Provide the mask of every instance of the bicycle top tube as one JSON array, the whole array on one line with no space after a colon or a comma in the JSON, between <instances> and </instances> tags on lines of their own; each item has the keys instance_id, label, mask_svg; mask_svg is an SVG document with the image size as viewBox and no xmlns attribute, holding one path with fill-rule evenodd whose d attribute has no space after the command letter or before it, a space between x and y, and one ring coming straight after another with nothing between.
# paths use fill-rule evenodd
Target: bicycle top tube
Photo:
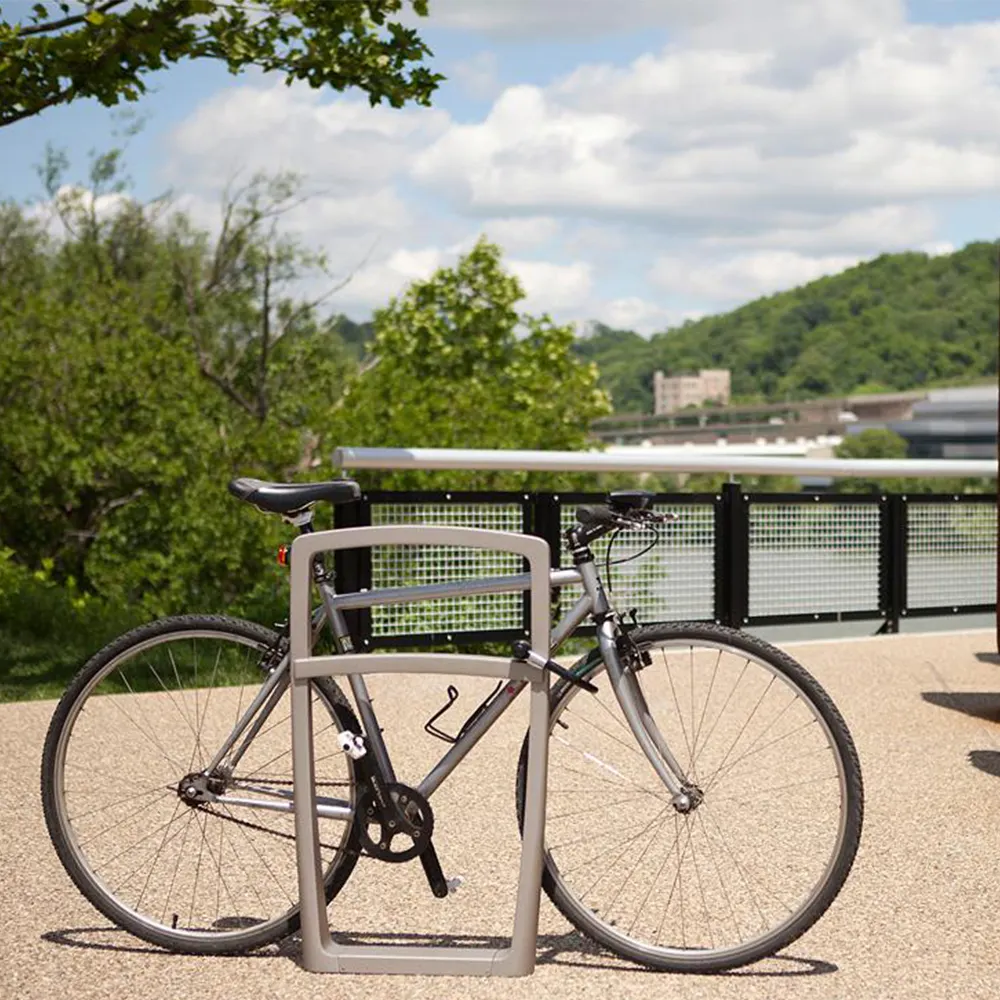
<instances>
[{"instance_id":1,"label":"bicycle top tube","mask_svg":"<svg viewBox=\"0 0 1000 1000\"><path fill-rule=\"evenodd\" d=\"M518 592L530 589L530 574L522 573L499 577L464 580L440 584L426 584L403 587L380 588L362 592L336 595L332 600L333 606L341 610L351 610L385 604L404 603L413 601L467 596ZM550 586L554 588L582 584L582 574L577 568L550 570Z\"/></svg>"}]
</instances>

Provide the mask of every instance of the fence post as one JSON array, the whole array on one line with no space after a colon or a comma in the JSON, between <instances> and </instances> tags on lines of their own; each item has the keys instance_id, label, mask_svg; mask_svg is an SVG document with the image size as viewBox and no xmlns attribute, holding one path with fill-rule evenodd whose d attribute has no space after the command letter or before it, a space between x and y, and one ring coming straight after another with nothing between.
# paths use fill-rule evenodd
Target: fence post
<instances>
[{"instance_id":1,"label":"fence post","mask_svg":"<svg viewBox=\"0 0 1000 1000\"><path fill-rule=\"evenodd\" d=\"M742 493L739 483L727 483L722 486L720 497L715 506L715 617L717 621L740 630L749 620L749 497Z\"/></svg>"},{"instance_id":2,"label":"fence post","mask_svg":"<svg viewBox=\"0 0 1000 1000\"><path fill-rule=\"evenodd\" d=\"M562 552L561 507L557 493L533 493L531 497L531 533L548 541L550 548L551 568L556 569L560 568ZM561 588L552 588L550 595L550 602L553 618L558 618L561 604ZM526 591L525 598L525 627L527 631L529 600L530 596Z\"/></svg>"},{"instance_id":3,"label":"fence post","mask_svg":"<svg viewBox=\"0 0 1000 1000\"><path fill-rule=\"evenodd\" d=\"M880 502L879 601L886 618L879 632L898 633L900 620L906 613L907 591L907 511L905 495L882 495Z\"/></svg>"},{"instance_id":4,"label":"fence post","mask_svg":"<svg viewBox=\"0 0 1000 1000\"><path fill-rule=\"evenodd\" d=\"M334 564L337 593L352 593L371 587L371 549L337 549L334 554ZM371 507L366 494L360 500L334 506L334 528L371 526ZM358 650L371 648L371 608L355 610L344 610L344 616L352 641Z\"/></svg>"}]
</instances>

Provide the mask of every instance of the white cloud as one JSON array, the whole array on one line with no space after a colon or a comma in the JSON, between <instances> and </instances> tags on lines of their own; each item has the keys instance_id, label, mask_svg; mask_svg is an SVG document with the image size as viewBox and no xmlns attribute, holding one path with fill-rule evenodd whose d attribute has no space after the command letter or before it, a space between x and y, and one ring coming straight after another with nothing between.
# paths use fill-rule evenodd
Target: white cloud
<instances>
[{"instance_id":1,"label":"white cloud","mask_svg":"<svg viewBox=\"0 0 1000 1000\"><path fill-rule=\"evenodd\" d=\"M370 108L364 99L329 97L305 87L261 83L224 90L209 99L172 133L164 170L205 218L217 219L217 192L236 169L295 169L305 174L317 197L286 220L308 242L325 248L339 274L358 271L333 305L361 315L470 248L480 233L501 244L530 296L524 308L649 332L684 320L693 306L713 311L817 277L888 250L915 248L945 253L941 227L950 200L996 196L1000 183L1000 21L947 27L907 25L901 0L582 0L434 0L433 23L481 33L464 39L467 56L444 68L470 95L494 100L483 119L455 121L445 110ZM499 90L496 53L488 39L566 41L658 28L669 43L626 64L584 65L544 86L522 84Z\"/></svg>"},{"instance_id":2,"label":"white cloud","mask_svg":"<svg viewBox=\"0 0 1000 1000\"><path fill-rule=\"evenodd\" d=\"M509 259L506 266L520 279L527 297L520 307L523 311L558 313L577 309L589 298L592 279L591 266L583 261L564 265L545 261Z\"/></svg>"},{"instance_id":3,"label":"white cloud","mask_svg":"<svg viewBox=\"0 0 1000 1000\"><path fill-rule=\"evenodd\" d=\"M650 278L657 286L671 293L708 300L720 304L732 304L790 288L845 269L857 263L859 259L849 256L808 257L791 251L772 250L740 255L717 261L693 259L689 257L662 256L655 261L650 272Z\"/></svg>"},{"instance_id":4,"label":"white cloud","mask_svg":"<svg viewBox=\"0 0 1000 1000\"><path fill-rule=\"evenodd\" d=\"M74 213L92 214L101 221L113 216L131 202L131 198L125 194L113 192L95 196L92 190L80 185L72 184L63 184L57 189L53 198L49 201L32 203L27 213L29 217L40 218L57 209Z\"/></svg>"},{"instance_id":5,"label":"white cloud","mask_svg":"<svg viewBox=\"0 0 1000 1000\"><path fill-rule=\"evenodd\" d=\"M749 233L705 238L700 242L704 249L731 250L750 247L784 249L814 252L848 250L873 252L910 248L932 238L938 223L936 213L925 205L907 204L903 205L880 205L873 208L866 208L833 217L805 212L797 218L789 218L791 224Z\"/></svg>"},{"instance_id":6,"label":"white cloud","mask_svg":"<svg viewBox=\"0 0 1000 1000\"><path fill-rule=\"evenodd\" d=\"M925 253L929 256L937 256L951 254L957 249L954 244L948 241L931 241L920 246L919 250Z\"/></svg>"},{"instance_id":7,"label":"white cloud","mask_svg":"<svg viewBox=\"0 0 1000 1000\"><path fill-rule=\"evenodd\" d=\"M409 280L429 274L427 264L433 251L407 249L422 243L447 242L460 230L432 217L404 197L397 186L415 152L448 127L448 114L436 109L370 107L365 99L339 97L325 101L317 90L298 85L263 83L228 88L213 95L171 133L163 178L184 192L179 203L201 226L218 227L221 192L230 182L245 183L254 172L294 171L302 176L308 200L282 217L282 227L312 247L326 251L333 274L353 277L331 305L363 314L384 303Z\"/></svg>"},{"instance_id":8,"label":"white cloud","mask_svg":"<svg viewBox=\"0 0 1000 1000\"><path fill-rule=\"evenodd\" d=\"M619 0L613 3L608 0L468 0L434 0L431 16L432 22L446 27L479 32L489 37L501 39L537 39L554 36L564 40L597 37L609 31L619 30L625 25L636 27L666 23L666 17L686 0ZM428 22L415 17L412 22L418 27Z\"/></svg>"},{"instance_id":9,"label":"white cloud","mask_svg":"<svg viewBox=\"0 0 1000 1000\"><path fill-rule=\"evenodd\" d=\"M437 268L452 266L459 255L468 251L475 242L476 236L470 237L448 248L434 247L396 250L381 260L362 266L352 277L349 283L338 295L339 307L369 309L387 303L390 297L400 294L410 282L429 278ZM591 266L583 262L560 264L545 261L505 258L505 267L519 278L525 291L525 299L518 304L518 310L534 314L547 312L564 317L577 311L590 297L592 281Z\"/></svg>"},{"instance_id":10,"label":"white cloud","mask_svg":"<svg viewBox=\"0 0 1000 1000\"><path fill-rule=\"evenodd\" d=\"M482 223L481 232L490 240L500 245L505 252L515 253L533 249L553 239L559 234L560 226L556 219L544 216L524 217L491 218Z\"/></svg>"},{"instance_id":11,"label":"white cloud","mask_svg":"<svg viewBox=\"0 0 1000 1000\"><path fill-rule=\"evenodd\" d=\"M349 283L338 295L338 306L359 306L363 309L386 305L391 297L399 294L411 282L428 278L434 271L450 262L446 253L438 248L429 247L415 250L398 249L380 261L363 266L353 275Z\"/></svg>"},{"instance_id":12,"label":"white cloud","mask_svg":"<svg viewBox=\"0 0 1000 1000\"><path fill-rule=\"evenodd\" d=\"M695 319L704 314L699 311L682 311L666 308L661 304L633 296L614 299L596 304L593 311L593 318L611 328L631 330L644 335L680 324L686 319Z\"/></svg>"},{"instance_id":13,"label":"white cloud","mask_svg":"<svg viewBox=\"0 0 1000 1000\"><path fill-rule=\"evenodd\" d=\"M484 50L466 59L457 61L448 70L447 75L449 79L457 82L468 95L476 99L492 99L501 90L498 75L498 59L495 52Z\"/></svg>"},{"instance_id":14,"label":"white cloud","mask_svg":"<svg viewBox=\"0 0 1000 1000\"><path fill-rule=\"evenodd\" d=\"M903 9L901 0L759 0L741 0L509 0L434 0L431 16L435 24L478 32L501 40L536 40L553 38L561 41L603 37L614 33L659 27L679 34L693 42L726 40L732 42L747 38L773 40L767 35L778 27L815 39L817 23L831 40L855 36L901 20ZM417 18L412 21L418 26L427 22Z\"/></svg>"},{"instance_id":15,"label":"white cloud","mask_svg":"<svg viewBox=\"0 0 1000 1000\"><path fill-rule=\"evenodd\" d=\"M302 170L334 193L340 188L380 186L404 166L412 152L446 127L449 119L443 111L420 108L393 109L382 106L370 107L364 99L343 98L322 102L320 93L306 86L277 84L228 88L215 94L174 130L171 136L167 176L218 188L237 170ZM205 171L193 179L189 172L191 161L196 159Z\"/></svg>"},{"instance_id":16,"label":"white cloud","mask_svg":"<svg viewBox=\"0 0 1000 1000\"><path fill-rule=\"evenodd\" d=\"M806 79L791 86L778 70L788 43L784 32L773 36L773 49L685 47L675 42L658 55L646 54L627 67L585 66L549 87L522 86L506 89L482 123L454 124L415 159L413 175L450 197L461 210L572 215L595 220L639 220L689 234L734 235L797 228L804 217L808 229L831 224L837 217L887 206L894 212L921 198L990 194L1000 186L1000 137L991 124L1000 118L1000 22L955 28L895 26L890 17L862 20L855 43ZM825 3L796 8L814 11L813 29L819 30L835 8ZM881 23L885 34L871 34Z\"/></svg>"},{"instance_id":17,"label":"white cloud","mask_svg":"<svg viewBox=\"0 0 1000 1000\"><path fill-rule=\"evenodd\" d=\"M619 116L552 106L540 88L525 85L509 88L500 96L482 125L455 125L415 159L413 173L416 178L465 195L466 202L473 207L500 210L532 204L559 206L581 200L591 201L604 184L617 182L615 166L616 152L638 128Z\"/></svg>"}]
</instances>

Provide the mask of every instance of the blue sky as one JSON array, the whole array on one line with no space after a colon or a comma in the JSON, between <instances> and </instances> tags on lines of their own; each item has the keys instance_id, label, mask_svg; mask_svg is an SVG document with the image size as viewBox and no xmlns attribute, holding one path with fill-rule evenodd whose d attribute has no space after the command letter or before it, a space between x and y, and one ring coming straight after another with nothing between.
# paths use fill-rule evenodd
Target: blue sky
<instances>
[{"instance_id":1,"label":"blue sky","mask_svg":"<svg viewBox=\"0 0 1000 1000\"><path fill-rule=\"evenodd\" d=\"M431 109L368 109L363 97L284 88L256 73L234 77L214 64L183 64L151 77L151 93L131 109L147 120L126 155L136 197L148 198L170 187L181 206L210 227L222 186L236 168L297 169L320 194L310 208L287 221L307 243L326 249L336 270L354 275L332 306L360 318L411 281L452 260L482 232L501 243L528 293L528 307L577 321L594 319L651 332L695 315L723 309L891 250L940 251L1000 235L1000 10L994 0L760 0L752 6L740 0L619 0L612 4L590 0L431 0L431 18L419 26L435 54L433 64L449 76ZM0 194L25 202L41 196L34 170L48 142L70 152L72 181L82 180L88 151L114 145L121 113L85 101L0 130ZM4 17L14 16L19 3L4 2Z\"/></svg>"}]
</instances>

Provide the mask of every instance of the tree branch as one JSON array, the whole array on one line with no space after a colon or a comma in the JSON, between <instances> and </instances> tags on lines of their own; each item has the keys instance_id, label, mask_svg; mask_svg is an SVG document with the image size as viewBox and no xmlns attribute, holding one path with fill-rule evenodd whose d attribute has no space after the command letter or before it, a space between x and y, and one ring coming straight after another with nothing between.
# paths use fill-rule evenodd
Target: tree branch
<instances>
[{"instance_id":1,"label":"tree branch","mask_svg":"<svg viewBox=\"0 0 1000 1000\"><path fill-rule=\"evenodd\" d=\"M268 354L271 332L271 305L270 301L271 279L271 255L269 251L265 256L262 297L262 341L259 361L257 394L258 398L258 419L262 422L266 419L268 407L267 388L267 374Z\"/></svg>"},{"instance_id":2,"label":"tree branch","mask_svg":"<svg viewBox=\"0 0 1000 1000\"><path fill-rule=\"evenodd\" d=\"M91 7L83 14L67 17L60 20L48 22L19 29L15 37L21 38L58 30L84 22L89 14L93 12L102 13L122 4L125 0L107 0L102 4Z\"/></svg>"},{"instance_id":3,"label":"tree branch","mask_svg":"<svg viewBox=\"0 0 1000 1000\"><path fill-rule=\"evenodd\" d=\"M354 277L368 262L377 244L377 239L363 258L352 269L344 278L332 285L325 291L314 299L303 303L291 313L283 324L279 336L283 336L292 325L296 321L303 315L316 307L347 286Z\"/></svg>"},{"instance_id":4,"label":"tree branch","mask_svg":"<svg viewBox=\"0 0 1000 1000\"><path fill-rule=\"evenodd\" d=\"M231 400L252 416L257 416L256 408L241 396L234 388L229 381L217 375L211 368L209 359L199 350L198 357L199 370L203 376L215 385Z\"/></svg>"},{"instance_id":5,"label":"tree branch","mask_svg":"<svg viewBox=\"0 0 1000 1000\"><path fill-rule=\"evenodd\" d=\"M0 124L6 126L34 116L51 107L65 102L71 99L74 93L74 88L70 86L33 106L17 112L5 112L0 115Z\"/></svg>"}]
</instances>

